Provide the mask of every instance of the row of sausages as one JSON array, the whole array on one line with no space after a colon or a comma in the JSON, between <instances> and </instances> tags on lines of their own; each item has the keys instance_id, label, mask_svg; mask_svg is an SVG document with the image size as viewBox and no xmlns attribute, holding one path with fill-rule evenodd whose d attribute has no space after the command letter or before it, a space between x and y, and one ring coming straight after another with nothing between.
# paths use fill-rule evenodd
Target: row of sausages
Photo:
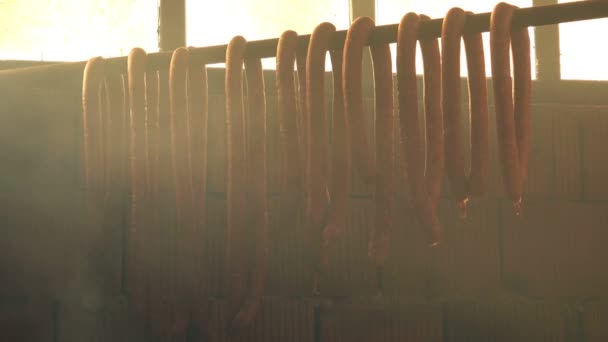
<instances>
[{"instance_id":1,"label":"row of sausages","mask_svg":"<svg viewBox=\"0 0 608 342\"><path fill-rule=\"evenodd\" d=\"M330 122L325 112L325 59L335 26L324 22L314 29L306 52L299 49L297 32L287 31L280 36L277 51L277 98L283 173L280 218L282 226L293 226L297 217L304 216L308 259L318 278L327 270L329 250L347 227L351 159L364 183L374 185L375 218L370 231L369 255L380 268L388 256L396 177L396 142L400 143L406 165L408 187L421 225L428 233L428 241L432 246L441 242L442 232L437 213L442 181L445 175L464 218L468 199L484 193L488 164L488 108L484 54L481 33L465 33L467 12L453 7L444 18L440 47L437 38L419 37L419 25L429 17L408 12L401 20L397 35L397 68L398 114L393 107L393 79L389 44L371 45L375 95L375 144L369 142L362 87L362 59L375 25L372 19L361 16L350 25L343 49L329 51L333 73L333 108ZM145 51L134 48L128 58L128 77L103 73L103 58L92 58L86 66L83 85L84 181L90 218L111 193L129 193L128 206L127 291L133 312L147 317L160 335L182 334L190 320L205 316L197 312L204 273L200 264L203 227L206 223L205 190L208 146L207 135L207 79L205 66L191 62L186 47L174 51L170 68L168 117L162 116L159 72L147 70ZM261 60L244 58L247 41L238 35L228 43L226 58L227 230L224 288L231 304L232 328L246 327L255 317L263 295L268 264L267 140L265 91ZM491 60L499 146L505 188L519 215L530 147L530 44L527 29L511 27L514 6L500 2L492 12L490 34ZM460 51L462 38L467 58L470 109L471 153L470 175L465 174L460 121ZM416 60L416 45L420 42L424 71L424 105L425 133L419 130ZM176 243L172 261L162 260L152 251L162 249L165 227L174 227ZM162 217L160 209L172 208L170 217ZM511 83L510 56L512 49L514 78ZM95 231L102 228L91 220L89 227Z\"/></svg>"}]
</instances>

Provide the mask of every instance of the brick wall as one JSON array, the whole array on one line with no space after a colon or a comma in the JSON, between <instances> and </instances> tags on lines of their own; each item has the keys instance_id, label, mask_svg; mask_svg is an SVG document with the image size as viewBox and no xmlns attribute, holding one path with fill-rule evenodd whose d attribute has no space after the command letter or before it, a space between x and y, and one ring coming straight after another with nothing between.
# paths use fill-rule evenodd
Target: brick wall
<instances>
[{"instance_id":1,"label":"brick wall","mask_svg":"<svg viewBox=\"0 0 608 342\"><path fill-rule=\"evenodd\" d=\"M244 341L396 341L526 340L601 341L606 339L608 273L603 262L608 259L606 222L608 218L608 159L605 152L608 140L608 106L535 103L533 110L533 142L523 218L514 217L504 196L496 151L495 128L491 117L491 165L487 195L471 201L468 219L460 220L446 186L441 205L441 218L446 234L445 244L433 250L426 247L401 178L391 244L391 254L380 276L367 257L367 235L374 216L370 190L353 175L348 229L331 254L331 272L320 280L321 297L310 297L311 271L304 262L301 223L286 224L280 213L278 137L272 83L268 85L271 242L268 288L261 313L253 327L237 339ZM130 316L121 297L124 208L114 208L106 218L104 240L103 267L91 262L90 250L86 249L87 231L82 222L79 180L80 90L39 90L11 87L1 90L7 100L0 102L0 155L3 159L0 198L3 236L0 240L0 330L1 340L56 341L117 341L154 340L150 327ZM200 317L193 318L190 334L212 341L226 341L227 304L221 295L225 216L224 176L225 170L224 107L222 94L215 93L210 100L210 134L208 196L209 211L201 264L207 275L202 289L207 299L200 304ZM372 116L373 100L368 99L366 104Z\"/></svg>"}]
</instances>

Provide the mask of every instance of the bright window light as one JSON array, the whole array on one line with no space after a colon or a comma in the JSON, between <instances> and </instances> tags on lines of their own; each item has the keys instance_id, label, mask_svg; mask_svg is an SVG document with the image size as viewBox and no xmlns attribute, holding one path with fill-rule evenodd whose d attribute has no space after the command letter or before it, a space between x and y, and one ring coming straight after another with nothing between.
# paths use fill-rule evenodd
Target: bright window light
<instances>
[{"instance_id":1,"label":"bright window light","mask_svg":"<svg viewBox=\"0 0 608 342\"><path fill-rule=\"evenodd\" d=\"M225 0L211 3L206 1L190 0L187 4L187 45L196 47L227 44L235 35L240 35L249 41L273 38L279 37L285 30L293 30L302 35L311 33L317 25L323 22L329 22L335 25L338 30L347 29L349 24L349 0L267 0L263 1L247 0ZM264 69L273 69L277 66L275 58L268 58L263 60ZM223 67L224 63L215 65Z\"/></svg>"},{"instance_id":2,"label":"bright window light","mask_svg":"<svg viewBox=\"0 0 608 342\"><path fill-rule=\"evenodd\" d=\"M36 60L41 61L71 61L86 60L94 56L112 57L126 55L134 47L140 47L149 52L158 52L158 13L157 0L0 0L0 59Z\"/></svg>"},{"instance_id":3,"label":"bright window light","mask_svg":"<svg viewBox=\"0 0 608 342\"><path fill-rule=\"evenodd\" d=\"M566 79L589 80L608 80L608 69L604 66L608 58L608 49L602 37L608 30L608 19L598 19L587 21L559 24L560 46L561 79ZM560 0L559 3L574 2L571 0Z\"/></svg>"}]
</instances>

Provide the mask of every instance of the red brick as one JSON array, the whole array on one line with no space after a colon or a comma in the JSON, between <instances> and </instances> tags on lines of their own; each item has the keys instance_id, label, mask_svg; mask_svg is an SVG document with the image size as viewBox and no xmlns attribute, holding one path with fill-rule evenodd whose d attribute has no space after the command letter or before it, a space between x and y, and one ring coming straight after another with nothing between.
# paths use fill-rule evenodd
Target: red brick
<instances>
[{"instance_id":1,"label":"red brick","mask_svg":"<svg viewBox=\"0 0 608 342\"><path fill-rule=\"evenodd\" d=\"M488 153L488 173L486 183L486 192L483 198L504 198L506 193L504 188L502 171L499 154L498 145L495 108L490 105L488 115L488 142L489 146Z\"/></svg>"},{"instance_id":2,"label":"red brick","mask_svg":"<svg viewBox=\"0 0 608 342\"><path fill-rule=\"evenodd\" d=\"M583 137L582 142L583 171L584 187L583 192L586 200L604 200L608 198L608 167L608 159L606 156L606 148L608 140L608 107L584 107L585 109L581 116Z\"/></svg>"},{"instance_id":3,"label":"red brick","mask_svg":"<svg viewBox=\"0 0 608 342\"><path fill-rule=\"evenodd\" d=\"M500 242L498 222L499 209L497 200L479 199L473 199L469 204L467 219L460 219L457 206L454 201L443 201L440 218L444 229L444 241L433 252L433 261L435 266L434 287L440 297L463 297L467 298L485 293L491 293L500 289L500 252L498 247Z\"/></svg>"},{"instance_id":4,"label":"red brick","mask_svg":"<svg viewBox=\"0 0 608 342\"><path fill-rule=\"evenodd\" d=\"M449 302L444 305L444 321L445 341L566 341L570 339L568 332L572 330L574 319L567 307L560 305L526 301L520 299L500 298L494 298L493 300L481 302L467 301Z\"/></svg>"},{"instance_id":5,"label":"red brick","mask_svg":"<svg viewBox=\"0 0 608 342\"><path fill-rule=\"evenodd\" d=\"M583 330L585 341L592 342L608 341L608 303L604 302L591 302L584 305L583 314Z\"/></svg>"},{"instance_id":6,"label":"red brick","mask_svg":"<svg viewBox=\"0 0 608 342\"><path fill-rule=\"evenodd\" d=\"M526 198L548 198L554 195L555 181L553 145L554 141L553 123L554 119L554 112L555 106L544 105L535 105L532 107L531 130L531 147L528 168L528 177L524 187L524 192L523 196Z\"/></svg>"},{"instance_id":7,"label":"red brick","mask_svg":"<svg viewBox=\"0 0 608 342\"><path fill-rule=\"evenodd\" d=\"M211 302L209 320L203 325L202 334L206 341L219 342L229 341L242 342L249 341L280 342L287 341L310 342L314 341L314 304L303 300L299 301L273 298L264 299L255 321L250 326L235 334L233 339L229 339L229 323L233 317L229 316L227 304L223 301L217 301Z\"/></svg>"},{"instance_id":8,"label":"red brick","mask_svg":"<svg viewBox=\"0 0 608 342\"><path fill-rule=\"evenodd\" d=\"M554 143L555 165L555 178L556 182L555 195L558 198L570 199L575 200L581 199L582 193L582 189L581 156L582 152L580 142L580 107L563 106L559 105L552 110L554 115Z\"/></svg>"},{"instance_id":9,"label":"red brick","mask_svg":"<svg viewBox=\"0 0 608 342\"><path fill-rule=\"evenodd\" d=\"M3 302L0 306L0 339L4 341L45 342L49 342L54 341L55 335L54 316L54 309L50 300L26 298L20 300L17 298L3 298Z\"/></svg>"},{"instance_id":10,"label":"red brick","mask_svg":"<svg viewBox=\"0 0 608 342\"><path fill-rule=\"evenodd\" d=\"M605 296L604 290L608 285L608 276L604 262L608 256L605 246L608 241L605 223L607 219L608 207L604 204L579 203L563 201L526 201L524 205L523 218L514 217L509 203L503 205L504 231L504 279L507 285L516 290L530 295L542 297L570 297Z\"/></svg>"},{"instance_id":11,"label":"red brick","mask_svg":"<svg viewBox=\"0 0 608 342\"><path fill-rule=\"evenodd\" d=\"M426 235L419 223L413 209L401 199L396 202L394 223L391 234L390 253L383 270L383 286L386 294L398 296L426 297L435 293L433 278L433 251L427 244Z\"/></svg>"},{"instance_id":12,"label":"red brick","mask_svg":"<svg viewBox=\"0 0 608 342\"><path fill-rule=\"evenodd\" d=\"M372 263L368 257L368 239L370 228L373 223L373 210L370 201L366 199L351 199L347 226L343 234L329 251L329 269L326 276L320 278L320 290L323 295L334 296L357 296L373 294L376 289L376 273Z\"/></svg>"},{"instance_id":13,"label":"red brick","mask_svg":"<svg viewBox=\"0 0 608 342\"><path fill-rule=\"evenodd\" d=\"M306 262L306 247L304 243L304 238L305 228L302 223L301 214L301 210L294 216L287 216L286 212L281 211L281 207L283 203L279 198L275 198L270 201L269 214L269 220L270 224L269 231L270 236L269 261L269 271L267 289L267 293L271 295L286 296L298 296L309 295L312 290L312 269Z\"/></svg>"},{"instance_id":14,"label":"red brick","mask_svg":"<svg viewBox=\"0 0 608 342\"><path fill-rule=\"evenodd\" d=\"M442 324L440 306L413 304L400 305L394 304L382 306L366 305L352 305L338 305L321 310L321 341L326 342L376 341L380 342L399 341L442 341Z\"/></svg>"},{"instance_id":15,"label":"red brick","mask_svg":"<svg viewBox=\"0 0 608 342\"><path fill-rule=\"evenodd\" d=\"M206 272L203 296L216 296L222 294L224 262L226 253L226 219L227 215L226 210L226 201L223 199L216 199L215 198L207 200L208 206L207 226L206 231L207 235L203 246L204 250L204 259L201 263Z\"/></svg>"}]
</instances>

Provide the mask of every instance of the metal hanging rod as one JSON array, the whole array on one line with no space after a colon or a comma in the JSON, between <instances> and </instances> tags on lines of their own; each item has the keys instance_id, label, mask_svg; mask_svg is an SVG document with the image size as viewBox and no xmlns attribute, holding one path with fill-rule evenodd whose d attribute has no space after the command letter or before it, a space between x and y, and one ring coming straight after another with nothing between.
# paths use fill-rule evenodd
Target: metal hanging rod
<instances>
[{"instance_id":1,"label":"metal hanging rod","mask_svg":"<svg viewBox=\"0 0 608 342\"><path fill-rule=\"evenodd\" d=\"M514 13L513 24L518 27L531 27L595 19L608 17L608 0L588 0L575 2L517 9ZM69 62L42 66L0 71L0 81L4 76L15 75L36 72L53 74L59 72L63 73L84 68L86 61L84 62ZM198 64L224 63L227 45L204 47L192 48L190 54L191 61ZM245 57L250 58L266 58L275 57L278 42L278 38L247 42ZM392 43L396 43L398 23L388 25L380 25L375 28L369 38L368 45ZM490 13L481 13L467 16L465 27L465 32L489 32ZM148 53L148 70L165 70L169 68L172 52ZM419 31L421 37L429 38L440 37L443 19L439 18L421 22ZM127 56L106 58L106 70L121 73L127 73ZM329 49L342 49L347 33L346 29L334 33L329 45ZM299 36L298 41L300 51L306 51L310 38L310 34Z\"/></svg>"}]
</instances>

